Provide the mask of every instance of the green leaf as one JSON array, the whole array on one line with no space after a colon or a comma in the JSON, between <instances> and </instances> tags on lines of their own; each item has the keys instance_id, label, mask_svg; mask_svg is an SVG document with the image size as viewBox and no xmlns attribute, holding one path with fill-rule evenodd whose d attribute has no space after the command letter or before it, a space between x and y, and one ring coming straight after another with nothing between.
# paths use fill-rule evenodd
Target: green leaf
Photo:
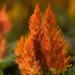
<instances>
[{"instance_id":1,"label":"green leaf","mask_svg":"<svg viewBox=\"0 0 75 75\"><path fill-rule=\"evenodd\" d=\"M0 60L0 69L3 69L11 65L12 64L13 64L15 57L13 54L9 56L8 56L5 58Z\"/></svg>"},{"instance_id":2,"label":"green leaf","mask_svg":"<svg viewBox=\"0 0 75 75\"><path fill-rule=\"evenodd\" d=\"M70 68L67 73L67 75L75 75L75 68Z\"/></svg>"}]
</instances>

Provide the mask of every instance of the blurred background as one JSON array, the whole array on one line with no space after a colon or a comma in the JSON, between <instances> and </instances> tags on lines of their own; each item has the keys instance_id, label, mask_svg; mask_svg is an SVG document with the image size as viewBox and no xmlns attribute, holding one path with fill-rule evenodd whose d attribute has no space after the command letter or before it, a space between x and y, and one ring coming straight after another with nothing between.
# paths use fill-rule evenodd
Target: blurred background
<instances>
[{"instance_id":1,"label":"blurred background","mask_svg":"<svg viewBox=\"0 0 75 75\"><path fill-rule=\"evenodd\" d=\"M20 75L20 74L17 64L13 61L15 61L15 57L14 53L13 53L16 46L16 43L22 35L27 35L29 31L28 26L30 16L32 15L36 4L38 3L40 5L41 13L42 11L42 16L43 16L48 4L49 1L51 5L53 10L56 17L57 23L62 30L63 33L68 41L69 45L69 49L68 53L71 57L70 63L72 64L71 69L70 67L67 73L67 75L75 75L75 0L0 0L0 13L1 11L5 6L5 13L9 19L10 23L10 30L6 35L6 40L7 44L6 42L7 47L6 49L7 51L5 57L1 58L0 59L0 75ZM1 25L0 27L1 29Z\"/></svg>"}]
</instances>

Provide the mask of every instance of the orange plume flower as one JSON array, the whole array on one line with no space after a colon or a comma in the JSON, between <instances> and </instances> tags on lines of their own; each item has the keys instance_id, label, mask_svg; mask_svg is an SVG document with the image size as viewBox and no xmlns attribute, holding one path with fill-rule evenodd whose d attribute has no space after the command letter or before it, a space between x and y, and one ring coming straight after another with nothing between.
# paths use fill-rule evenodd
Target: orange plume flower
<instances>
[{"instance_id":1,"label":"orange plume flower","mask_svg":"<svg viewBox=\"0 0 75 75\"><path fill-rule=\"evenodd\" d=\"M6 13L6 6L4 6L0 11L0 58L3 58L6 54L6 34L10 29L10 22Z\"/></svg>"},{"instance_id":2,"label":"orange plume flower","mask_svg":"<svg viewBox=\"0 0 75 75\"><path fill-rule=\"evenodd\" d=\"M36 33L34 34L36 34L36 38L34 44L35 42L35 46L37 57L39 60L43 60L43 56L41 52L41 46L42 38L44 35L42 25L42 19L40 9L38 4L37 4L34 11L33 15L31 16L29 24L30 26L29 25L30 30L30 34ZM40 55L40 56L39 57L39 55ZM42 63L42 62L41 61L41 63Z\"/></svg>"},{"instance_id":3,"label":"orange plume flower","mask_svg":"<svg viewBox=\"0 0 75 75\"><path fill-rule=\"evenodd\" d=\"M26 40L25 37L21 37L21 38L20 42L19 42L17 47L15 51L16 57L17 55L16 61L19 66L19 68L21 72L22 75L41 75L40 71L41 69L40 63L41 65L41 63L46 64L48 68L52 70L53 69L57 71L55 72L61 72L65 69L67 69L69 62L69 58L67 54L68 48L68 47L63 35L62 36L61 30L56 24L56 20L51 8L51 7L49 4L48 6L45 17L45 25L42 25L42 22L40 9L38 4L37 4L34 11L33 15L31 16L29 24L30 34Z\"/></svg>"},{"instance_id":4,"label":"orange plume flower","mask_svg":"<svg viewBox=\"0 0 75 75\"><path fill-rule=\"evenodd\" d=\"M17 47L15 51L15 53L17 57L16 61L19 66L19 68L21 72L22 75L34 75L32 74L37 75L41 75L40 72L40 68L41 68L38 60L36 60L35 50L34 45L35 35L31 34L25 42L25 38L23 37L22 36L20 41L21 42L19 42Z\"/></svg>"},{"instance_id":5,"label":"orange plume flower","mask_svg":"<svg viewBox=\"0 0 75 75\"><path fill-rule=\"evenodd\" d=\"M66 41L64 39L63 35L61 33L61 29L59 29L59 28L56 24L55 16L54 15L51 9L51 7L49 4L46 12L46 17L45 30L45 34L48 39L48 42L50 46L50 49L48 45L47 47L46 45L45 50L47 54L46 56L45 54L46 63L49 68L53 68L57 70L57 71L61 71L65 68L67 68L67 67L69 63L68 64L69 57L67 55L67 49L68 49ZM45 44L45 39L44 42Z\"/></svg>"},{"instance_id":6,"label":"orange plume flower","mask_svg":"<svg viewBox=\"0 0 75 75\"><path fill-rule=\"evenodd\" d=\"M31 17L30 21L29 25L30 23L30 28L29 26L30 30L30 34L27 40L25 42L25 38L23 36L21 39L15 51L16 57L17 55L16 61L19 66L20 72L21 70L22 75L41 75L40 70L41 68L39 58L40 58L41 54L40 49L40 43L38 41L38 35L39 37L38 33L40 32L41 26L40 27L41 23L41 15L38 3L35 8L34 13ZM40 53L40 56L39 55Z\"/></svg>"}]
</instances>

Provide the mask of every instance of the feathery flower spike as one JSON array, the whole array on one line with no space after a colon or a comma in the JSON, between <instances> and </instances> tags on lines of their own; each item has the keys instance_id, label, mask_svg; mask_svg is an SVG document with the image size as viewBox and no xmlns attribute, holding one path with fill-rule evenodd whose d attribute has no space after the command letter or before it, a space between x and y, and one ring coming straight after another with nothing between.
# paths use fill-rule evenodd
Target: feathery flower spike
<instances>
[{"instance_id":1,"label":"feathery flower spike","mask_svg":"<svg viewBox=\"0 0 75 75\"><path fill-rule=\"evenodd\" d=\"M29 24L30 24L29 29L30 27L30 32L33 33L39 33L41 29L42 22L40 9L38 4L37 4L34 11L34 14L31 16Z\"/></svg>"},{"instance_id":2,"label":"feathery flower spike","mask_svg":"<svg viewBox=\"0 0 75 75\"><path fill-rule=\"evenodd\" d=\"M45 17L46 17L45 29L45 33L49 40L50 47L51 47L49 52L48 50L48 53L46 57L47 62L46 62L49 68L53 68L57 70L58 71L62 71L64 68L65 67L66 69L69 63L68 59L69 61L69 57L67 55L67 51L68 49L66 41L64 39L63 35L61 33L61 29L59 29L59 28L56 24L55 16L54 15L51 9L50 5L48 5L48 6ZM65 62L66 60L66 64Z\"/></svg>"},{"instance_id":3,"label":"feathery flower spike","mask_svg":"<svg viewBox=\"0 0 75 75\"><path fill-rule=\"evenodd\" d=\"M41 16L40 11L38 3L35 8L34 13L31 17L30 21L29 25L30 23L30 35L29 35L27 40L26 41L22 38L24 38L23 36L21 39L21 43L20 41L15 51L16 57L17 55L16 61L19 66L19 68L21 72L22 75L41 75L40 71L41 67L39 61L37 57L37 54L39 57L38 53L38 49L37 49L39 46L39 44L37 44L37 40L38 34L40 30L39 31L40 27L39 29L41 22ZM24 40L24 42L22 41Z\"/></svg>"},{"instance_id":4,"label":"feathery flower spike","mask_svg":"<svg viewBox=\"0 0 75 75\"><path fill-rule=\"evenodd\" d=\"M4 6L0 11L0 58L4 58L6 54L6 33L9 31L10 27L10 22L6 13L6 7Z\"/></svg>"},{"instance_id":5,"label":"feathery flower spike","mask_svg":"<svg viewBox=\"0 0 75 75\"><path fill-rule=\"evenodd\" d=\"M36 60L35 50L34 45L34 41L35 37L32 33L24 43L24 37L21 38L21 40L18 45L15 51L16 57L17 55L16 61L19 66L19 68L21 72L22 75L41 75L40 72L40 68L41 68L38 60Z\"/></svg>"},{"instance_id":6,"label":"feathery flower spike","mask_svg":"<svg viewBox=\"0 0 75 75\"><path fill-rule=\"evenodd\" d=\"M40 61L41 60L43 59L43 56L41 52L41 46L42 38L44 35L42 27L42 19L40 9L38 3L35 8L34 12L30 19L29 26L30 30L30 34L34 34L35 33L36 34L35 45L37 57ZM40 55L40 56L39 57L39 55Z\"/></svg>"}]
</instances>

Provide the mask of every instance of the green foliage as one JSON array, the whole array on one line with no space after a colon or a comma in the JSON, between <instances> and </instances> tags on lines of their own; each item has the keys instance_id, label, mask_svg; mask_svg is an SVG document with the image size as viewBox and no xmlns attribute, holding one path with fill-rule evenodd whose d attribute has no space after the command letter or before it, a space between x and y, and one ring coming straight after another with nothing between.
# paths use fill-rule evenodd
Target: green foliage
<instances>
[{"instance_id":1,"label":"green foliage","mask_svg":"<svg viewBox=\"0 0 75 75\"><path fill-rule=\"evenodd\" d=\"M9 66L10 65L12 65L14 61L14 55L13 54L9 56L8 56L5 58L0 60L0 69L3 69Z\"/></svg>"},{"instance_id":2,"label":"green foliage","mask_svg":"<svg viewBox=\"0 0 75 75\"><path fill-rule=\"evenodd\" d=\"M75 67L71 68L70 68L67 73L67 75L75 75Z\"/></svg>"},{"instance_id":3,"label":"green foliage","mask_svg":"<svg viewBox=\"0 0 75 75\"><path fill-rule=\"evenodd\" d=\"M0 75L3 75L3 71L1 69L0 71Z\"/></svg>"}]
</instances>

